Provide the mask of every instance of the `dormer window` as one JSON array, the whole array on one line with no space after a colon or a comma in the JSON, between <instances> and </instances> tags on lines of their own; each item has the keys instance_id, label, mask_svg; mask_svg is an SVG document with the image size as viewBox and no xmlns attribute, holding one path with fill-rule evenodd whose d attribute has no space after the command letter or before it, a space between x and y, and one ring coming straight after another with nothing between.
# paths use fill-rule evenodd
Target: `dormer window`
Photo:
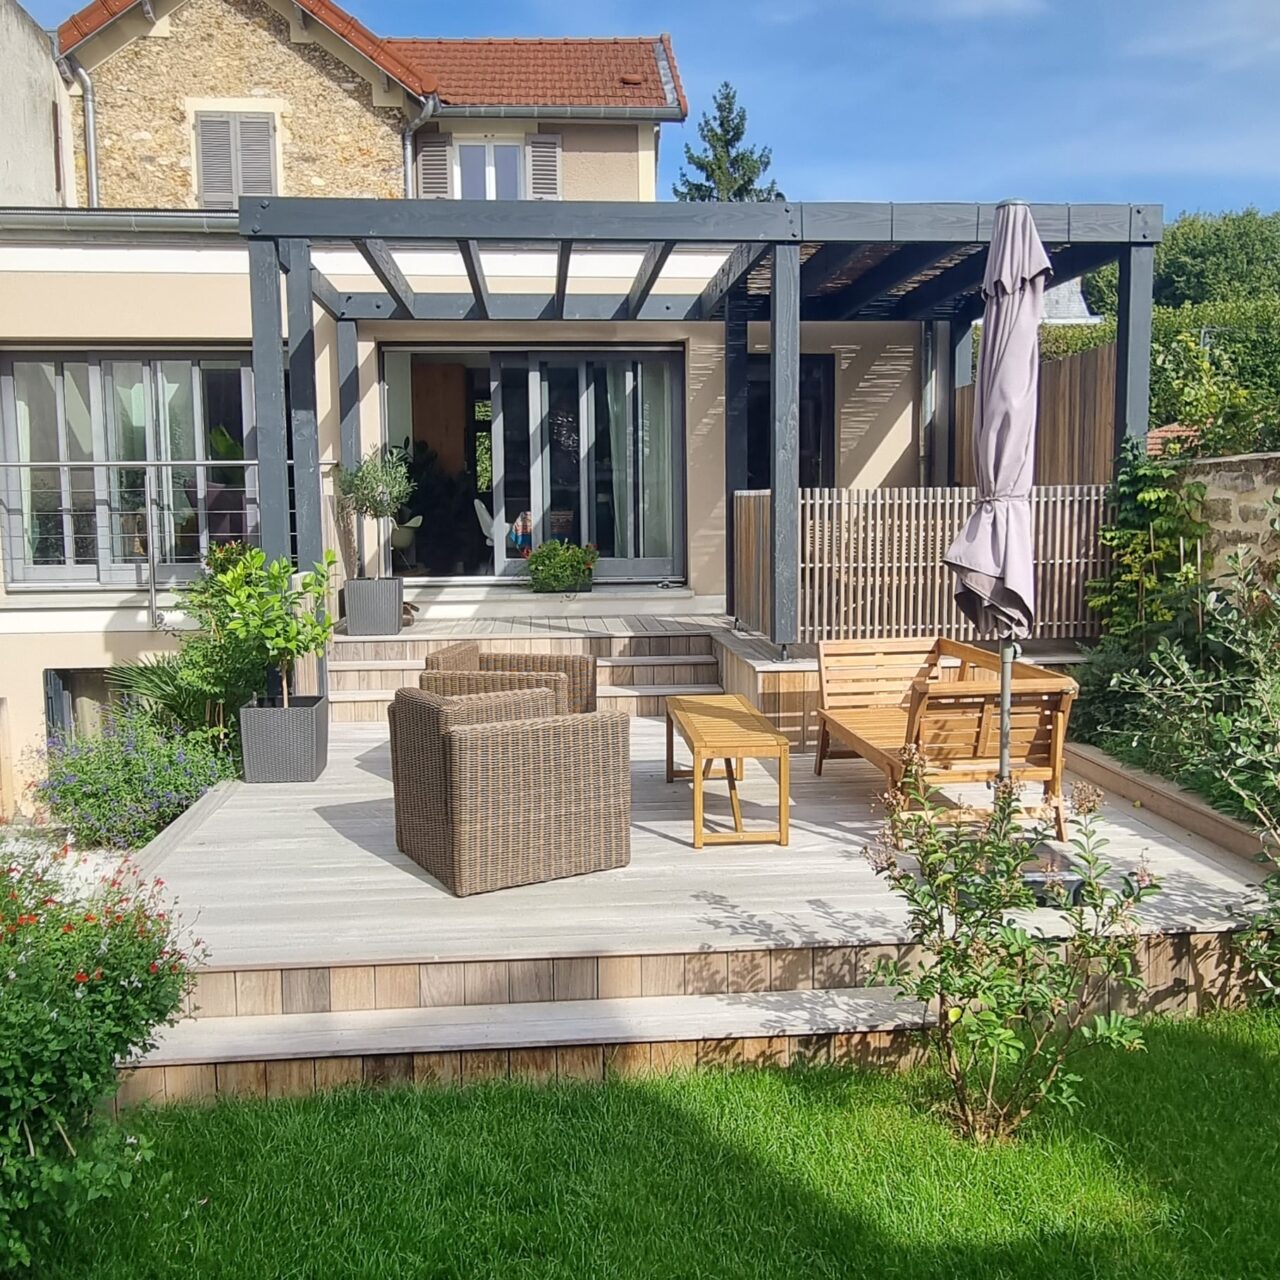
<instances>
[{"instance_id":1,"label":"dormer window","mask_svg":"<svg viewBox=\"0 0 1280 1280\"><path fill-rule=\"evenodd\" d=\"M455 188L463 200L515 200L524 198L526 193L522 179L524 140L496 140L456 141L455 148L456 181Z\"/></svg>"}]
</instances>

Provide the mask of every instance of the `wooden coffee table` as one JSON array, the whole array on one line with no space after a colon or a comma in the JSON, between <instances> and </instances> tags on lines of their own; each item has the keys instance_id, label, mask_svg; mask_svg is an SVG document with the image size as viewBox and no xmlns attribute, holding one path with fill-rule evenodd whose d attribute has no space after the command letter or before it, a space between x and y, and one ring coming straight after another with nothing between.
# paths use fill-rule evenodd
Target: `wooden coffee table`
<instances>
[{"instance_id":1,"label":"wooden coffee table","mask_svg":"<svg viewBox=\"0 0 1280 1280\"><path fill-rule=\"evenodd\" d=\"M738 694L724 694L704 696L672 696L666 700L666 782L690 777L693 784L693 847L702 848L705 844L774 843L786 846L788 842L789 774L789 741L754 707ZM778 759L779 812L777 829L764 831L744 831L737 787L745 759ZM731 833L704 830L704 781L709 778L727 778L735 828ZM691 769L676 769L674 759L674 735L676 730L692 752L693 764ZM715 760L723 761L723 769L712 769Z\"/></svg>"}]
</instances>

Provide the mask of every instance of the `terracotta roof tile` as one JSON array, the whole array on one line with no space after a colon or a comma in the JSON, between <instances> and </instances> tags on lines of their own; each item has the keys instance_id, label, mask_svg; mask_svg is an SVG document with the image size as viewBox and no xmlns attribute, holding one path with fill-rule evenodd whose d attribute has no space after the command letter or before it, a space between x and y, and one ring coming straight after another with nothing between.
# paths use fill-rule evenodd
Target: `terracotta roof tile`
<instances>
[{"instance_id":1,"label":"terracotta roof tile","mask_svg":"<svg viewBox=\"0 0 1280 1280\"><path fill-rule=\"evenodd\" d=\"M648 38L585 39L393 39L386 43L421 75L435 77L441 101L449 105L571 106L657 108L678 106L683 114L687 109L667 36ZM669 69L669 83L664 83L664 62Z\"/></svg>"},{"instance_id":2,"label":"terracotta roof tile","mask_svg":"<svg viewBox=\"0 0 1280 1280\"><path fill-rule=\"evenodd\" d=\"M435 80L405 63L388 45L392 43L376 36L348 13L329 0L296 0L302 8L398 82L419 96L436 92ZM92 0L89 4L72 16L58 28L59 52L64 54L132 7L139 0Z\"/></svg>"},{"instance_id":3,"label":"terracotta roof tile","mask_svg":"<svg viewBox=\"0 0 1280 1280\"><path fill-rule=\"evenodd\" d=\"M587 107L631 107L643 110L678 107L682 118L688 112L669 37L600 39L381 39L331 0L296 0L303 9L419 98L435 92L448 105ZM58 28L59 51L64 55L133 6L139 0L93 0Z\"/></svg>"}]
</instances>

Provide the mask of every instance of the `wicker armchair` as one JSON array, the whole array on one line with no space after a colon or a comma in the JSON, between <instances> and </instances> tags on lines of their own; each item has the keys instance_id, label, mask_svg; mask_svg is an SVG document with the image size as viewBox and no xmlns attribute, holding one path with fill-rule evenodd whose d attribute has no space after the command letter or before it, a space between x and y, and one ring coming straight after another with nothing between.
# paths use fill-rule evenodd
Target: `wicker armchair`
<instances>
[{"instance_id":1,"label":"wicker armchair","mask_svg":"<svg viewBox=\"0 0 1280 1280\"><path fill-rule=\"evenodd\" d=\"M567 680L567 711L575 713L595 712L597 705L597 673L595 656L581 654L536 654L482 653L476 642L458 642L428 655L424 665L428 672L481 672L542 675L562 674Z\"/></svg>"},{"instance_id":2,"label":"wicker armchair","mask_svg":"<svg viewBox=\"0 0 1280 1280\"><path fill-rule=\"evenodd\" d=\"M421 690L397 690L390 712L396 839L400 849L458 896L625 866L630 858L629 719L624 713L551 714L555 696L545 689L519 690L460 697L441 697Z\"/></svg>"},{"instance_id":3,"label":"wicker armchair","mask_svg":"<svg viewBox=\"0 0 1280 1280\"><path fill-rule=\"evenodd\" d=\"M536 690L550 692L553 699L550 714L569 714L571 710L568 676L561 672L533 673L519 672L445 669L424 671L418 677L419 690L441 697L464 697L505 692L526 692Z\"/></svg>"}]
</instances>

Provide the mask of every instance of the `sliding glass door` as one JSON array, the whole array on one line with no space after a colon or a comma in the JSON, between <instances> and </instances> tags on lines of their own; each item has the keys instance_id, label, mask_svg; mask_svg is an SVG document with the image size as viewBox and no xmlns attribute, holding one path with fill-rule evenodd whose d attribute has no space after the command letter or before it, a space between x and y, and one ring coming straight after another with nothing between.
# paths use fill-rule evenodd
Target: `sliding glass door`
<instances>
[{"instance_id":1,"label":"sliding glass door","mask_svg":"<svg viewBox=\"0 0 1280 1280\"><path fill-rule=\"evenodd\" d=\"M549 539L595 544L600 552L598 579L662 580L683 574L683 451L679 361L671 354L503 354L492 359L494 565L496 574L514 574L531 548Z\"/></svg>"}]
</instances>

